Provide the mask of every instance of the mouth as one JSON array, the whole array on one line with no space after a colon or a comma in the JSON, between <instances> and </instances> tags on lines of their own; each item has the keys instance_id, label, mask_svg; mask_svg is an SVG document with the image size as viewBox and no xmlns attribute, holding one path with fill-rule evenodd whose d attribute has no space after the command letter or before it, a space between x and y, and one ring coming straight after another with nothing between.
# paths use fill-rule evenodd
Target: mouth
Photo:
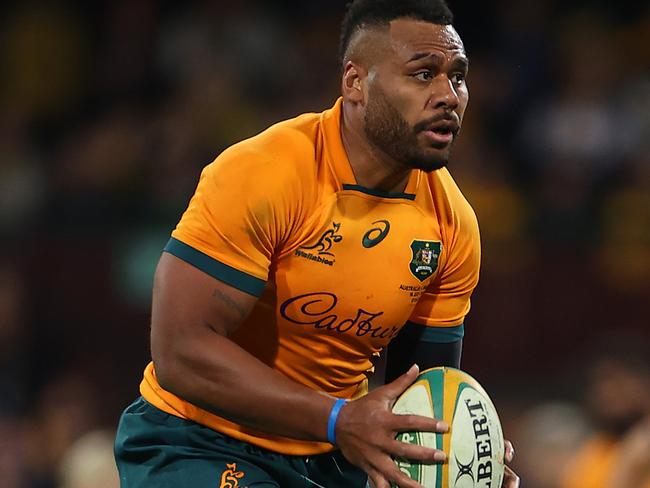
<instances>
[{"instance_id":1,"label":"mouth","mask_svg":"<svg viewBox=\"0 0 650 488\"><path fill-rule=\"evenodd\" d=\"M453 141L454 134L451 131L425 130L424 133L427 138L437 145L446 146Z\"/></svg>"},{"instance_id":2,"label":"mouth","mask_svg":"<svg viewBox=\"0 0 650 488\"><path fill-rule=\"evenodd\" d=\"M426 137L436 146L443 148L451 143L459 131L459 124L453 120L444 119L433 123L427 126L423 131Z\"/></svg>"}]
</instances>

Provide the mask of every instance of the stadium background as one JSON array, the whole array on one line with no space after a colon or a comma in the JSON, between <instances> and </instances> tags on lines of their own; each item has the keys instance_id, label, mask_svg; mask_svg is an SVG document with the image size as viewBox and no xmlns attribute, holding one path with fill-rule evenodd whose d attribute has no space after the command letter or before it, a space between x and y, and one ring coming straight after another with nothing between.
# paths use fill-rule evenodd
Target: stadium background
<instances>
[{"instance_id":1,"label":"stadium background","mask_svg":"<svg viewBox=\"0 0 650 488\"><path fill-rule=\"evenodd\" d=\"M148 359L148 319L152 271L161 250L195 186L201 168L229 144L256 133L277 120L329 107L338 93L337 36L344 0L201 2L126 0L110 2L4 2L0 10L0 481L5 488L111 488L110 436L122 408L136 396L142 369ZM518 445L516 466L530 488L554 488L565 459L593 429L584 385L601 351L616 349L647 364L650 353L650 107L650 10L640 2L570 1L501 1L493 2L450 2L471 60L469 112L450 168L479 216L483 240L483 271L467 327L463 367L491 390L508 434Z\"/></svg>"}]
</instances>

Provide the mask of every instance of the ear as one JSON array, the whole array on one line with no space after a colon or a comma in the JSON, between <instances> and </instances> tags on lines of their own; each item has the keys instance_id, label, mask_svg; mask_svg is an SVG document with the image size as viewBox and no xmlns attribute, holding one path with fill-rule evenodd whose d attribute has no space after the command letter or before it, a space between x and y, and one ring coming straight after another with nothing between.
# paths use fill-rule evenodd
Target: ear
<instances>
[{"instance_id":1,"label":"ear","mask_svg":"<svg viewBox=\"0 0 650 488\"><path fill-rule=\"evenodd\" d=\"M342 92L344 100L353 103L363 103L365 99L364 92L364 81L367 77L367 70L361 66L351 61L348 61L345 66L342 79Z\"/></svg>"}]
</instances>

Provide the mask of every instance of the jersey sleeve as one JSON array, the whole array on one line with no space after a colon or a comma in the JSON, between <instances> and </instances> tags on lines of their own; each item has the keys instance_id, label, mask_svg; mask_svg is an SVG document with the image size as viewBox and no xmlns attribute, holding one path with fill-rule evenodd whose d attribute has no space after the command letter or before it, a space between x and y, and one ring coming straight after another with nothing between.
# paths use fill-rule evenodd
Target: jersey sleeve
<instances>
[{"instance_id":1,"label":"jersey sleeve","mask_svg":"<svg viewBox=\"0 0 650 488\"><path fill-rule=\"evenodd\" d=\"M478 224L475 214L467 202L455 216L451 239L448 245L447 255L439 274L429 286L418 302L408 322L426 326L428 331L423 339L432 342L452 342L463 338L464 330L464 319L470 309L470 297L478 282L480 267L480 240Z\"/></svg>"},{"instance_id":2,"label":"jersey sleeve","mask_svg":"<svg viewBox=\"0 0 650 488\"><path fill-rule=\"evenodd\" d=\"M271 164L253 151L231 148L203 170L196 191L164 250L232 286L255 296L261 295L267 280L273 254L283 234L287 215L287 192L283 191L283 177L275 172Z\"/></svg>"}]
</instances>

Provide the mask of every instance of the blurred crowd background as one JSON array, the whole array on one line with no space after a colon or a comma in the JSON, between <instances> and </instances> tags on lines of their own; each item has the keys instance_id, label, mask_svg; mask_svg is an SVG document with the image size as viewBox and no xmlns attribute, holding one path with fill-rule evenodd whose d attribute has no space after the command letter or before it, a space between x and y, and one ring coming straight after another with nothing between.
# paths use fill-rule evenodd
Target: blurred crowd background
<instances>
[{"instance_id":1,"label":"blurred crowd background","mask_svg":"<svg viewBox=\"0 0 650 488\"><path fill-rule=\"evenodd\" d=\"M331 106L338 94L337 42L345 0L200 2L141 0L42 2L2 2L0 18L0 483L3 488L111 488L118 487L112 457L112 437L120 411L137 396L142 370L149 359L148 324L152 274L161 251L195 187L201 168L230 144L259 132L275 121ZM647 2L508 0L478 2L450 1L470 58L470 107L450 168L479 216L483 241L483 274L468 321L463 367L488 387L500 412L506 433L517 445L516 467L528 488L639 488L650 463L650 399L650 9Z\"/></svg>"}]
</instances>

